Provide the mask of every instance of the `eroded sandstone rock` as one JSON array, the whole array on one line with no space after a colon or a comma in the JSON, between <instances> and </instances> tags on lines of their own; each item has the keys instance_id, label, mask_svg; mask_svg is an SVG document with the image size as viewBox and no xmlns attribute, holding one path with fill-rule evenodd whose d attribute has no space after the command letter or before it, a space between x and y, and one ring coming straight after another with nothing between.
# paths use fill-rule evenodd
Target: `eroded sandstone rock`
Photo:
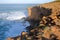
<instances>
[{"instance_id":1,"label":"eroded sandstone rock","mask_svg":"<svg viewBox=\"0 0 60 40\"><path fill-rule=\"evenodd\" d=\"M14 37L6 39L8 40L60 40L60 2L53 2L49 3L43 4L29 8L28 9L28 17L29 15L28 20L30 24L31 25L27 27L27 31L29 32L23 32L21 33L21 37Z\"/></svg>"}]
</instances>

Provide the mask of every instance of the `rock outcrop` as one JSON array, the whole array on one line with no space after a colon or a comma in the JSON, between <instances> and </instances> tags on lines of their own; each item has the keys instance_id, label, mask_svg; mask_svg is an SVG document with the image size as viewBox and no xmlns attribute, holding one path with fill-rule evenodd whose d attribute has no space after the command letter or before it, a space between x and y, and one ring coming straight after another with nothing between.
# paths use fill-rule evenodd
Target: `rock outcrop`
<instances>
[{"instance_id":1,"label":"rock outcrop","mask_svg":"<svg viewBox=\"0 0 60 40\"><path fill-rule=\"evenodd\" d=\"M46 16L44 17L48 16L52 18L53 20L54 18L55 23L58 25L60 25L60 22L59 19L60 21L60 2L52 2L50 3L42 4L34 7L28 8L28 12L30 12L28 14L31 20L32 19L38 19L39 17ZM59 21L59 23L57 22L58 21Z\"/></svg>"},{"instance_id":2,"label":"rock outcrop","mask_svg":"<svg viewBox=\"0 0 60 40\"><path fill-rule=\"evenodd\" d=\"M60 40L60 2L53 2L49 3L43 4L40 5L29 8L28 9L29 14L28 12L28 14L29 18L28 16L27 20L30 24L30 26L26 27L27 31L28 32L23 32L22 31L21 36L19 36L6 39L9 40Z\"/></svg>"},{"instance_id":3,"label":"rock outcrop","mask_svg":"<svg viewBox=\"0 0 60 40\"><path fill-rule=\"evenodd\" d=\"M46 29L42 31L44 31L43 37L47 38L47 39L50 39L50 36L51 34L54 34L55 36L58 36L57 38L60 40L60 37L59 36L60 36L60 31L58 29L60 29L60 7L59 6L60 6L60 2L51 2L51 3L48 3L48 4L46 3L46 4L39 5L34 7L28 8L29 9L29 21L32 26L32 23L34 24L35 22L37 23L36 21L40 20L40 23L38 22L40 25L39 26L44 26L45 27L45 26L48 26L49 28L46 27ZM30 20L36 20L31 22L31 23ZM34 22L34 23L33 22ZM36 25L36 24L35 24ZM53 30L52 30L53 29ZM55 30L55 31L54 30Z\"/></svg>"}]
</instances>

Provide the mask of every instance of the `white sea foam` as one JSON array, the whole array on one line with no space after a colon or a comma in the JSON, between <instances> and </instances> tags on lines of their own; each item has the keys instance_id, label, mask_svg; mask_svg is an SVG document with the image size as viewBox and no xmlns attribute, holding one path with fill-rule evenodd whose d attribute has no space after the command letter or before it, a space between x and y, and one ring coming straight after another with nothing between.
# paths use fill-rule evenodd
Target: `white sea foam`
<instances>
[{"instance_id":1,"label":"white sea foam","mask_svg":"<svg viewBox=\"0 0 60 40\"><path fill-rule=\"evenodd\" d=\"M17 11L15 12L14 12L2 13L0 15L0 19L12 20L19 20L23 18L26 18L26 16L23 12Z\"/></svg>"},{"instance_id":2,"label":"white sea foam","mask_svg":"<svg viewBox=\"0 0 60 40\"><path fill-rule=\"evenodd\" d=\"M6 17L10 14L6 13L0 13L0 19L6 19Z\"/></svg>"},{"instance_id":3,"label":"white sea foam","mask_svg":"<svg viewBox=\"0 0 60 40\"><path fill-rule=\"evenodd\" d=\"M26 14L24 14L24 12L17 11L15 12L10 12L4 13L0 13L0 19L4 19L2 20L0 20L0 26L2 26L5 33L4 35L6 35L6 37L14 37L20 35L21 35L22 30L23 31L26 31L25 27L29 26L29 22L23 20L25 19L22 18L26 18ZM1 29L0 30L2 33ZM6 30L6 31L5 32L5 30Z\"/></svg>"},{"instance_id":4,"label":"white sea foam","mask_svg":"<svg viewBox=\"0 0 60 40\"><path fill-rule=\"evenodd\" d=\"M10 20L19 20L23 18L24 17L26 17L24 13L22 12L11 12L11 14L5 19Z\"/></svg>"}]
</instances>

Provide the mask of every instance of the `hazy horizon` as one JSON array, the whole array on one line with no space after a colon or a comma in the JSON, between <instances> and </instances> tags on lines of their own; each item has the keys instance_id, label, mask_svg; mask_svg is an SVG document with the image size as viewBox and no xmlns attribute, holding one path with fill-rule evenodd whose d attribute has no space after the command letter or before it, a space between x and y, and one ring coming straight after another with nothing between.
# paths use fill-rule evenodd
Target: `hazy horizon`
<instances>
[{"instance_id":1,"label":"hazy horizon","mask_svg":"<svg viewBox=\"0 0 60 40\"><path fill-rule=\"evenodd\" d=\"M0 4L38 4L47 3L55 0L0 0Z\"/></svg>"}]
</instances>

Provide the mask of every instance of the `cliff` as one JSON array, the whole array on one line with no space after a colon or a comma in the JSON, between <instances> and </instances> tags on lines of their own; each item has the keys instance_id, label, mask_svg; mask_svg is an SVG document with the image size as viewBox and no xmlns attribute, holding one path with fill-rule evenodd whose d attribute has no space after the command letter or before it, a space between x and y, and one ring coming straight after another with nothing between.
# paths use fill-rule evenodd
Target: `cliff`
<instances>
[{"instance_id":1,"label":"cliff","mask_svg":"<svg viewBox=\"0 0 60 40\"><path fill-rule=\"evenodd\" d=\"M59 34L60 34L59 29L60 29L60 2L51 2L51 3L41 4L42 5L34 6L34 7L28 8L28 12L30 13L28 15L29 15L29 21L32 26L32 23L34 24L33 21L31 23L30 20L34 20L34 22L36 22L37 23L36 21L39 21L38 23L40 24L37 24L37 25L40 25L41 26L42 25L42 26L49 26L50 27L50 30L49 31L51 30L53 31L52 34L53 34L59 37L58 38L60 39L60 35ZM42 31L44 31L44 34L43 34L46 39L48 37L50 36L50 33L47 32L48 29ZM54 27L56 28L54 29ZM56 31L54 32L54 30ZM39 20L40 20L40 21ZM35 25L36 25L36 24ZM34 25L33 25L34 26ZM53 29L53 30L52 29ZM58 30L58 31L57 31ZM46 32L45 32L46 31ZM49 36L48 35L49 35Z\"/></svg>"},{"instance_id":2,"label":"cliff","mask_svg":"<svg viewBox=\"0 0 60 40\"><path fill-rule=\"evenodd\" d=\"M60 40L60 2L52 2L48 3L42 4L28 8L28 16L27 20L30 24L30 26L26 27L27 31L28 32L23 32L22 31L21 36L14 37L12 38L8 38L7 40ZM15 38L16 38L17 39L15 39Z\"/></svg>"},{"instance_id":3,"label":"cliff","mask_svg":"<svg viewBox=\"0 0 60 40\"><path fill-rule=\"evenodd\" d=\"M40 5L29 8L28 9L29 14L28 12L28 14L30 18L35 18L35 20L37 15L38 17L39 13L44 15L47 14L45 15L49 14L45 12L49 12L50 9L51 11L50 10L51 14L50 12L51 15L48 15L54 19L56 19L53 17L57 17L54 15L58 15L58 14L60 11L60 2L49 2L51 3L40 4ZM44 8L45 8L45 9L44 10ZM47 11L47 9L48 9L48 10ZM39 11L39 12L38 13L38 11ZM40 14L40 16L41 16L41 15Z\"/></svg>"}]
</instances>

